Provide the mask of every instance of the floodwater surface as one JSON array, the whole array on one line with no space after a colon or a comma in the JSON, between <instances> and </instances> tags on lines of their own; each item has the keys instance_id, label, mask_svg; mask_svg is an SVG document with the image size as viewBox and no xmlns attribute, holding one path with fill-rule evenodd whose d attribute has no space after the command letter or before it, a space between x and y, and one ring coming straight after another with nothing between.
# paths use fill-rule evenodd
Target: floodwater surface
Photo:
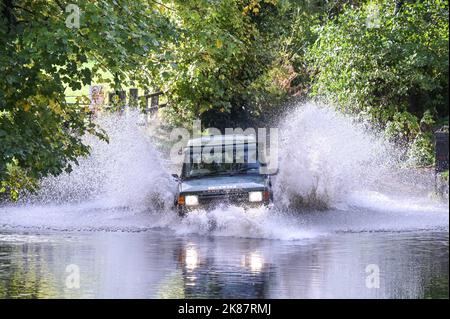
<instances>
[{"instance_id":1,"label":"floodwater surface","mask_svg":"<svg viewBox=\"0 0 450 319\"><path fill-rule=\"evenodd\" d=\"M162 229L98 231L67 231L14 229L0 232L0 298L7 298L448 298L448 229L387 231L339 231L314 235L309 234L303 238L288 240L223 236L216 233L206 234L178 234L171 229Z\"/></svg>"},{"instance_id":2,"label":"floodwater surface","mask_svg":"<svg viewBox=\"0 0 450 319\"><path fill-rule=\"evenodd\" d=\"M237 207L218 207L209 212L196 211L181 220L172 208L177 185L170 173L179 173L179 167L173 170L168 156L155 141L149 127L158 133L159 127L138 125L140 115L132 112L123 116L105 115L98 118L98 123L109 134L109 144L88 135L84 140L92 149L91 156L81 159L72 172L43 179L38 194L26 194L18 203L0 205L0 298L448 298L449 203L433 196L434 175L429 172L404 168L404 152L389 144L383 137L328 107L306 104L294 109L279 123L279 174L273 178L275 209L244 209Z\"/></svg>"}]
</instances>

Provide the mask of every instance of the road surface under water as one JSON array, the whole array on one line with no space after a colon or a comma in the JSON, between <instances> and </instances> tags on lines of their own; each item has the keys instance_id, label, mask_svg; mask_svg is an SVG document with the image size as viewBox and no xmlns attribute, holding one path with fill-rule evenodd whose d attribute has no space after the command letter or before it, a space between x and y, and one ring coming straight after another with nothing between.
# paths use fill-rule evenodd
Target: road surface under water
<instances>
[{"instance_id":1,"label":"road surface under water","mask_svg":"<svg viewBox=\"0 0 450 319\"><path fill-rule=\"evenodd\" d=\"M200 225L206 215L190 220L180 220L174 217L163 219L172 226L151 227L156 221L142 213L131 214L120 209L91 212L90 216L79 219L77 229L66 227L56 209L38 224L34 219L43 212L26 213L27 209L14 208L11 213L16 216L14 220L29 219L28 227L4 223L0 234L0 298L448 298L448 215L445 211L413 212L379 212L371 210L334 211L309 213L302 216L266 216L251 216L253 227L231 229L239 220L249 224L243 217L249 212L217 211L210 218L219 218L218 229L204 228ZM228 213L232 219L220 222L220 215ZM74 270L79 276L79 287L73 283ZM374 271L379 272L379 281L370 281ZM97 227L85 227L98 219ZM410 223L400 223L408 217Z\"/></svg>"}]
</instances>

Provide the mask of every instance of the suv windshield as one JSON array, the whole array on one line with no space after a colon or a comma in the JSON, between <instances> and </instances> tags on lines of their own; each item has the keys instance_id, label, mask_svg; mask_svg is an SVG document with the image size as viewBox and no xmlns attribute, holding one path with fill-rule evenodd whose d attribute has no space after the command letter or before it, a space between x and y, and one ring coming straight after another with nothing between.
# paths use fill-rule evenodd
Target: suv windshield
<instances>
[{"instance_id":1,"label":"suv windshield","mask_svg":"<svg viewBox=\"0 0 450 319\"><path fill-rule=\"evenodd\" d=\"M227 151L223 150L222 153L208 154L193 151L192 148L186 150L185 161L183 165L182 174L183 179L195 178L207 176L233 175L242 174L259 174L260 164L256 157L256 147L248 149L247 144L245 147L236 151L236 147Z\"/></svg>"}]
</instances>

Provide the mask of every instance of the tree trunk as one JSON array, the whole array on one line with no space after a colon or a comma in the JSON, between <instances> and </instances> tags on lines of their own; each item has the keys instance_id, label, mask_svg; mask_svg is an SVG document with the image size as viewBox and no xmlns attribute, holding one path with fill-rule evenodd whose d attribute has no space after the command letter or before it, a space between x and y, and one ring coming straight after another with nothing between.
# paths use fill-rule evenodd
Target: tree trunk
<instances>
[{"instance_id":1,"label":"tree trunk","mask_svg":"<svg viewBox=\"0 0 450 319\"><path fill-rule=\"evenodd\" d=\"M16 23L15 17L13 13L13 0L3 0L2 3L3 10L2 11L2 15L6 18L7 24L7 29L8 33L10 33L15 25Z\"/></svg>"}]
</instances>

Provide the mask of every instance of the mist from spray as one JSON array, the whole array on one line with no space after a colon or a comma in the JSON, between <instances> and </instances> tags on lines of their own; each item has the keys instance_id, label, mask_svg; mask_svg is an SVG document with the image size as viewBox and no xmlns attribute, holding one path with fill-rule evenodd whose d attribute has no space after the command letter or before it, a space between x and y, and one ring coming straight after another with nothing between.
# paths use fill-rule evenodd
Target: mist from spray
<instances>
[{"instance_id":1,"label":"mist from spray","mask_svg":"<svg viewBox=\"0 0 450 319\"><path fill-rule=\"evenodd\" d=\"M64 173L56 177L48 177L42 181L40 191L36 194L29 194L24 197L21 202L27 204L72 204L92 202L100 203L99 208L114 207L161 209L167 210L172 202L175 183L167 171L162 155L155 147L143 126L139 125L141 115L136 111L131 110L125 114L105 114L97 119L97 124L106 131L109 138L109 143L90 135L86 136L84 142L91 147L91 153L88 157L79 159L79 165L70 173Z\"/></svg>"},{"instance_id":2,"label":"mist from spray","mask_svg":"<svg viewBox=\"0 0 450 319\"><path fill-rule=\"evenodd\" d=\"M285 208L300 209L305 208L326 209L344 201L351 192L355 190L376 188L379 181L385 179L389 175L388 171L397 165L397 155L394 149L381 137L370 132L361 124L356 123L350 118L338 113L329 107L309 103L302 106L287 115L280 124L281 145L280 170L275 183L276 196L280 200L279 204Z\"/></svg>"},{"instance_id":3,"label":"mist from spray","mask_svg":"<svg viewBox=\"0 0 450 319\"><path fill-rule=\"evenodd\" d=\"M167 228L179 235L193 234L297 240L343 231L348 232L448 228L448 203L435 201L426 196L432 189L427 176L417 176L416 172L399 169L398 152L382 138L369 131L362 125L328 107L308 103L299 105L280 121L279 173L274 179L274 187L276 207L246 210L240 207L220 207L208 212L199 209L181 220L172 207L177 184L170 176L170 160L156 148L144 126L137 124L142 121L137 111L123 115L111 114L102 116L96 121L109 135L110 142L106 143L91 136L85 138L92 149L91 156L81 159L72 173L44 179L41 190L36 195L28 195L17 204L0 207L0 226L14 228L39 228L67 230L142 231L154 228Z\"/></svg>"},{"instance_id":4,"label":"mist from spray","mask_svg":"<svg viewBox=\"0 0 450 319\"><path fill-rule=\"evenodd\" d=\"M335 232L402 231L416 229L448 228L448 202L435 200L427 196L433 191L432 174L403 168L400 159L402 151L397 149L376 132L370 131L365 125L337 112L331 107L310 103L298 106L286 115L278 125L280 138L279 149L279 173L273 178L275 209L255 209L245 210L239 207L219 207L210 212L200 210L193 213L172 228L179 234L193 233L226 236L268 238L289 240L310 238Z\"/></svg>"}]
</instances>

